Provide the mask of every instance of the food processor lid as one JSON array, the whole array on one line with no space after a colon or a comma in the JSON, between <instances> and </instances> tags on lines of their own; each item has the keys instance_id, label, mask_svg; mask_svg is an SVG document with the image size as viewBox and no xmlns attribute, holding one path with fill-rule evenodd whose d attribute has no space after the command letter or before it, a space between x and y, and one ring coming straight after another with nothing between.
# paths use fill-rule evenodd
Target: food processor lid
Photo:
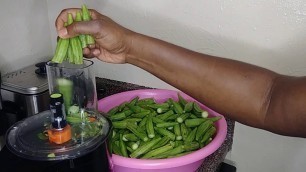
<instances>
[{"instance_id":1,"label":"food processor lid","mask_svg":"<svg viewBox=\"0 0 306 172\"><path fill-rule=\"evenodd\" d=\"M46 127L46 126L50 125L51 112L52 111L48 110L27 118L22 121L16 123L7 131L6 136L6 144L8 149L13 153L23 158L32 160L43 161L65 160L70 159L74 159L82 156L95 150L99 146L103 143L106 142L111 130L111 124L109 120L99 113L94 113L95 118L102 124L100 130L94 136L83 138L74 139L74 137L72 136L72 139L66 143L60 144L51 143L48 138L44 139L39 138L38 135L42 133ZM72 135L75 135L82 133L82 131L75 131L72 129ZM83 125L79 123L75 125ZM72 123L71 128L73 128Z\"/></svg>"},{"instance_id":2,"label":"food processor lid","mask_svg":"<svg viewBox=\"0 0 306 172\"><path fill-rule=\"evenodd\" d=\"M26 67L17 71L5 74L2 78L2 84L1 88L7 90L15 92L22 94L38 94L44 92L48 90L48 83L46 75L41 75L37 74L36 69L37 71L37 67L36 65L32 65L27 67Z\"/></svg>"}]
</instances>

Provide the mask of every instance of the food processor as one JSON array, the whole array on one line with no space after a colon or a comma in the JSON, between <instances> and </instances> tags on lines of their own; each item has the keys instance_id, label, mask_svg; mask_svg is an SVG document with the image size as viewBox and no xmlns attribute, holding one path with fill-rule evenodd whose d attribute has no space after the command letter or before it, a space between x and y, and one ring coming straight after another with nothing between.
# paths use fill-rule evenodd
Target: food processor
<instances>
[{"instance_id":1,"label":"food processor","mask_svg":"<svg viewBox=\"0 0 306 172\"><path fill-rule=\"evenodd\" d=\"M76 65L65 62L60 64L51 62L46 62L50 101L50 109L24 119L16 123L7 131L6 142L7 147L11 152L20 157L27 160L53 164L58 164L51 166L52 170L61 171L65 168L65 171L73 171L82 169L88 171L112 171L111 158L108 149L108 137L111 133L112 127L111 123L106 115L97 111L97 97L95 85L95 77L92 71L93 62L85 59L83 65ZM93 165L83 167L85 163L78 163L83 161L90 162L97 162Z\"/></svg>"}]
</instances>

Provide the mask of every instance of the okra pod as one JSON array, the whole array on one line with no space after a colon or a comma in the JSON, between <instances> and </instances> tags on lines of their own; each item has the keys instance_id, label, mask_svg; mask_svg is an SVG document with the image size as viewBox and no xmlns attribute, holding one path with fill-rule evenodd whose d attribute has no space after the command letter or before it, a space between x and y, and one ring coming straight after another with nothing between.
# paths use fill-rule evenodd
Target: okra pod
<instances>
[{"instance_id":1,"label":"okra pod","mask_svg":"<svg viewBox=\"0 0 306 172\"><path fill-rule=\"evenodd\" d=\"M91 19L91 18L90 14L86 5L84 5L86 4L82 5L82 17L83 21L90 21ZM95 44L94 38L90 35L86 35L86 40L87 44Z\"/></svg>"},{"instance_id":2,"label":"okra pod","mask_svg":"<svg viewBox=\"0 0 306 172\"><path fill-rule=\"evenodd\" d=\"M175 125L174 126L174 133L176 136L176 140L182 140L182 138L180 126L181 125L177 124Z\"/></svg>"},{"instance_id":3,"label":"okra pod","mask_svg":"<svg viewBox=\"0 0 306 172\"><path fill-rule=\"evenodd\" d=\"M146 106L150 104L155 104L155 102L153 98L146 98L142 99L139 99L137 103L135 104L141 106L142 105L146 105Z\"/></svg>"},{"instance_id":4,"label":"okra pod","mask_svg":"<svg viewBox=\"0 0 306 172\"><path fill-rule=\"evenodd\" d=\"M154 138L155 137L155 133L153 125L152 116L151 114L150 114L147 119L146 124L146 130L149 138Z\"/></svg>"},{"instance_id":5,"label":"okra pod","mask_svg":"<svg viewBox=\"0 0 306 172\"><path fill-rule=\"evenodd\" d=\"M182 106L177 102L176 101L172 101L173 105L173 107L174 111L178 114L180 114L184 113Z\"/></svg>"},{"instance_id":6,"label":"okra pod","mask_svg":"<svg viewBox=\"0 0 306 172\"><path fill-rule=\"evenodd\" d=\"M181 132L181 133L183 140L186 140L187 136L188 136L189 132L185 124L183 123L180 124Z\"/></svg>"},{"instance_id":7,"label":"okra pod","mask_svg":"<svg viewBox=\"0 0 306 172\"><path fill-rule=\"evenodd\" d=\"M176 147L173 149L167 151L158 155L153 157L154 158L159 159L166 158L170 156L176 155L177 154L182 153L186 150L184 150L184 146L182 145L177 147Z\"/></svg>"},{"instance_id":8,"label":"okra pod","mask_svg":"<svg viewBox=\"0 0 306 172\"><path fill-rule=\"evenodd\" d=\"M134 142L139 140L139 139L136 135L132 133L127 133L129 134L124 134L123 137L123 139L129 141L133 141Z\"/></svg>"},{"instance_id":9,"label":"okra pod","mask_svg":"<svg viewBox=\"0 0 306 172\"><path fill-rule=\"evenodd\" d=\"M220 116L215 116L217 117L207 118L213 122L215 122L223 118Z\"/></svg>"},{"instance_id":10,"label":"okra pod","mask_svg":"<svg viewBox=\"0 0 306 172\"><path fill-rule=\"evenodd\" d=\"M202 137L206 132L213 124L214 123L210 120L208 120L204 122L198 127L196 134L196 138L195 139L196 141L200 141L200 140Z\"/></svg>"},{"instance_id":11,"label":"okra pod","mask_svg":"<svg viewBox=\"0 0 306 172\"><path fill-rule=\"evenodd\" d=\"M144 111L132 114L131 116L137 118L143 118L152 112L148 111L150 110L145 110L147 111Z\"/></svg>"},{"instance_id":12,"label":"okra pod","mask_svg":"<svg viewBox=\"0 0 306 172\"><path fill-rule=\"evenodd\" d=\"M55 53L52 59L52 62L57 63L62 63L65 58L67 55L69 44L69 39L58 38L60 39L58 40Z\"/></svg>"},{"instance_id":13,"label":"okra pod","mask_svg":"<svg viewBox=\"0 0 306 172\"><path fill-rule=\"evenodd\" d=\"M213 126L212 125L204 135L200 142L200 143L204 143L215 134L216 130L217 129Z\"/></svg>"},{"instance_id":14,"label":"okra pod","mask_svg":"<svg viewBox=\"0 0 306 172\"><path fill-rule=\"evenodd\" d=\"M158 123L157 122L156 127L161 128L165 128L173 126L179 124L176 122L165 122L163 123Z\"/></svg>"},{"instance_id":15,"label":"okra pod","mask_svg":"<svg viewBox=\"0 0 306 172\"><path fill-rule=\"evenodd\" d=\"M178 123L182 123L191 115L189 113L184 113L182 114L176 118L176 119Z\"/></svg>"},{"instance_id":16,"label":"okra pod","mask_svg":"<svg viewBox=\"0 0 306 172\"><path fill-rule=\"evenodd\" d=\"M144 159L148 159L160 154L172 149L173 149L173 146L170 144L166 144L168 145L165 145L161 147L154 149L150 151L141 157L142 158Z\"/></svg>"},{"instance_id":17,"label":"okra pod","mask_svg":"<svg viewBox=\"0 0 306 172\"><path fill-rule=\"evenodd\" d=\"M155 130L160 134L164 136L170 137L169 138L173 141L174 141L176 137L174 133L171 132L166 129L162 128L159 128L155 127Z\"/></svg>"},{"instance_id":18,"label":"okra pod","mask_svg":"<svg viewBox=\"0 0 306 172\"><path fill-rule=\"evenodd\" d=\"M190 112L192 111L193 107L193 102L189 102L185 104L187 105L184 106L184 111L185 113Z\"/></svg>"},{"instance_id":19,"label":"okra pod","mask_svg":"<svg viewBox=\"0 0 306 172\"><path fill-rule=\"evenodd\" d=\"M113 153L117 155L122 156L122 154L119 146L114 142L110 143L112 144L112 149Z\"/></svg>"},{"instance_id":20,"label":"okra pod","mask_svg":"<svg viewBox=\"0 0 306 172\"><path fill-rule=\"evenodd\" d=\"M138 103L139 97L139 96L137 96L131 100L129 104L129 105L133 106L136 105L137 101Z\"/></svg>"},{"instance_id":21,"label":"okra pod","mask_svg":"<svg viewBox=\"0 0 306 172\"><path fill-rule=\"evenodd\" d=\"M83 48L87 47L86 36L84 34L80 34L82 35L79 35L79 38L81 42L81 47ZM80 11L79 10L76 14L76 16L75 21L79 22L82 21L82 16Z\"/></svg>"},{"instance_id":22,"label":"okra pod","mask_svg":"<svg viewBox=\"0 0 306 172\"><path fill-rule=\"evenodd\" d=\"M135 142L127 142L127 146L131 148L133 149L131 150L136 150L137 149L139 145Z\"/></svg>"},{"instance_id":23,"label":"okra pod","mask_svg":"<svg viewBox=\"0 0 306 172\"><path fill-rule=\"evenodd\" d=\"M155 116L158 118L162 120L166 120L168 118L172 115L174 114L173 110L170 110L162 114Z\"/></svg>"},{"instance_id":24,"label":"okra pod","mask_svg":"<svg viewBox=\"0 0 306 172\"><path fill-rule=\"evenodd\" d=\"M160 114L161 113L163 113L169 110L169 108L163 108L159 107L161 108L157 108L156 112Z\"/></svg>"},{"instance_id":25,"label":"okra pod","mask_svg":"<svg viewBox=\"0 0 306 172\"><path fill-rule=\"evenodd\" d=\"M182 97L180 93L178 93L178 101L183 108L187 103L188 101Z\"/></svg>"},{"instance_id":26,"label":"okra pod","mask_svg":"<svg viewBox=\"0 0 306 172\"><path fill-rule=\"evenodd\" d=\"M148 117L144 117L146 118L143 118L140 122L138 126L141 127L145 126L147 121Z\"/></svg>"},{"instance_id":27,"label":"okra pod","mask_svg":"<svg viewBox=\"0 0 306 172\"><path fill-rule=\"evenodd\" d=\"M203 123L203 122L207 121L207 119L201 118L196 118L194 119L186 119L185 121L185 125L188 127L196 127Z\"/></svg>"},{"instance_id":28,"label":"okra pod","mask_svg":"<svg viewBox=\"0 0 306 172\"><path fill-rule=\"evenodd\" d=\"M152 147L152 149L155 149L163 146L167 144L167 142L168 144L171 139L169 137L165 136L163 136L159 142Z\"/></svg>"},{"instance_id":29,"label":"okra pod","mask_svg":"<svg viewBox=\"0 0 306 172\"><path fill-rule=\"evenodd\" d=\"M135 113L141 113L139 112L149 111L139 106L133 105L131 105L127 104L126 106L132 111Z\"/></svg>"},{"instance_id":30,"label":"okra pod","mask_svg":"<svg viewBox=\"0 0 306 172\"><path fill-rule=\"evenodd\" d=\"M196 133L197 131L197 127L195 128L190 132L185 140L185 142L188 142L186 143L191 142L195 140Z\"/></svg>"},{"instance_id":31,"label":"okra pod","mask_svg":"<svg viewBox=\"0 0 306 172\"><path fill-rule=\"evenodd\" d=\"M112 121L116 121L121 120L126 118L126 116L124 112L120 112L120 113L115 114L111 116L109 116L110 120Z\"/></svg>"},{"instance_id":32,"label":"okra pod","mask_svg":"<svg viewBox=\"0 0 306 172\"><path fill-rule=\"evenodd\" d=\"M125 127L138 137L145 142L148 141L148 138L146 134L138 130L137 129L134 125L130 124Z\"/></svg>"},{"instance_id":33,"label":"okra pod","mask_svg":"<svg viewBox=\"0 0 306 172\"><path fill-rule=\"evenodd\" d=\"M122 134L120 134L119 144L121 153L122 153L122 156L127 157L128 157L128 155L125 143L124 142L122 139Z\"/></svg>"},{"instance_id":34,"label":"okra pod","mask_svg":"<svg viewBox=\"0 0 306 172\"><path fill-rule=\"evenodd\" d=\"M161 119L156 117L153 117L152 119L155 124L159 123L163 123L166 122Z\"/></svg>"},{"instance_id":35,"label":"okra pod","mask_svg":"<svg viewBox=\"0 0 306 172\"><path fill-rule=\"evenodd\" d=\"M141 146L136 150L132 153L130 155L131 158L136 158L146 153L151 150L152 147L162 139L159 136L158 138L154 138L153 140L147 142Z\"/></svg>"},{"instance_id":36,"label":"okra pod","mask_svg":"<svg viewBox=\"0 0 306 172\"><path fill-rule=\"evenodd\" d=\"M110 109L107 113L109 116L113 115L117 113L119 109L118 110L118 106L113 107L115 108Z\"/></svg>"},{"instance_id":37,"label":"okra pod","mask_svg":"<svg viewBox=\"0 0 306 172\"><path fill-rule=\"evenodd\" d=\"M113 127L117 129L123 129L127 128L127 123L129 122L125 121L115 121L113 122L112 123Z\"/></svg>"},{"instance_id":38,"label":"okra pod","mask_svg":"<svg viewBox=\"0 0 306 172\"><path fill-rule=\"evenodd\" d=\"M184 150L187 151L192 151L200 148L200 144L197 142L186 142L188 143L185 142L184 146Z\"/></svg>"}]
</instances>

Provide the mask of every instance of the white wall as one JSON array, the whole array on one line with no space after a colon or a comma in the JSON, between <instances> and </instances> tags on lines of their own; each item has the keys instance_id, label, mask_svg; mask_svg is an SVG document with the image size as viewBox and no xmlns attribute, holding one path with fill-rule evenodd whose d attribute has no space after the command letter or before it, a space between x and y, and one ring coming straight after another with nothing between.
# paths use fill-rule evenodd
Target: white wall
<instances>
[{"instance_id":1,"label":"white wall","mask_svg":"<svg viewBox=\"0 0 306 172\"><path fill-rule=\"evenodd\" d=\"M50 39L49 21L47 13L47 5L46 1L36 0L1 0L0 5L0 39L1 43L0 48L0 70L4 73L14 71L23 67L39 62L43 61L51 56L53 52L52 49L52 45Z\"/></svg>"},{"instance_id":2,"label":"white wall","mask_svg":"<svg viewBox=\"0 0 306 172\"><path fill-rule=\"evenodd\" d=\"M156 37L196 51L243 61L265 67L280 73L294 75L306 75L306 63L304 59L306 52L306 0L277 1L273 0L212 0L208 1L196 0L157 0L153 1L145 0L122 0L118 1L104 0L90 0L86 1L76 0L47 0L47 7L44 1L37 0L13 1L6 0L0 2L0 39L2 43L0 47L0 68L6 71L16 69L23 65L37 61L40 56L49 56L51 43L54 51L56 36L54 25L55 18L63 8L72 7L80 7L84 1L89 7L102 12L128 28L138 32ZM303 171L306 167L304 161L306 157L306 140L279 136L268 132L244 126L245 125L236 125L233 150L228 156L231 160L235 161L240 172L275 171L292 171L296 172ZM138 68L128 65L115 65L96 62L95 67L98 76L154 87L165 88L173 88L160 80ZM47 11L49 16L49 26L46 22L47 17ZM47 34L50 30L51 34Z\"/></svg>"},{"instance_id":3,"label":"white wall","mask_svg":"<svg viewBox=\"0 0 306 172\"><path fill-rule=\"evenodd\" d=\"M94 8L126 27L135 31L162 39L193 50L205 53L239 60L265 67L280 73L292 75L306 75L306 63L305 59L306 49L306 0L279 1L271 0L210 0L205 1L199 0L124 0L117 1L105 0L84 1L90 8ZM237 124L235 131L233 150L227 157L236 163L239 172L273 171L278 172L288 171L301 172L306 168L304 161L306 157L306 140L279 136L268 132ZM129 65L115 65L98 62L94 65L98 76L160 88L173 88L140 69ZM83 1L60 1L63 3L53 3L55 0L48 0L50 22L52 27L56 16L63 7L79 7ZM55 29L51 29L52 38L56 37Z\"/></svg>"}]
</instances>

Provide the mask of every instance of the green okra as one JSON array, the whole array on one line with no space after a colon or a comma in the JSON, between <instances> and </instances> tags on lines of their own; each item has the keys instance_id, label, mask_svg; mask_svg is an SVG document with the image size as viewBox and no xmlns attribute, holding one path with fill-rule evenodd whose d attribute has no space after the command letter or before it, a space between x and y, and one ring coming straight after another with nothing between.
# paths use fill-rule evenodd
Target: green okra
<instances>
[{"instance_id":1,"label":"green okra","mask_svg":"<svg viewBox=\"0 0 306 172\"><path fill-rule=\"evenodd\" d=\"M196 118L194 119L186 119L185 121L185 125L188 127L196 127L203 123L204 122L208 120L204 118Z\"/></svg>"},{"instance_id":2,"label":"green okra","mask_svg":"<svg viewBox=\"0 0 306 172\"><path fill-rule=\"evenodd\" d=\"M69 44L69 39L58 38L60 39L58 40L55 53L51 61L55 63L62 63L65 58L67 55Z\"/></svg>"},{"instance_id":3,"label":"green okra","mask_svg":"<svg viewBox=\"0 0 306 172\"><path fill-rule=\"evenodd\" d=\"M184 113L180 115L176 118L176 119L178 123L182 123L191 115L188 113Z\"/></svg>"},{"instance_id":4,"label":"green okra","mask_svg":"<svg viewBox=\"0 0 306 172\"><path fill-rule=\"evenodd\" d=\"M90 21L91 19L91 18L90 14L86 5L84 5L86 4L82 5L82 17L83 21ZM95 44L95 40L94 40L93 36L89 35L86 35L86 42L88 45L93 44Z\"/></svg>"},{"instance_id":5,"label":"green okra","mask_svg":"<svg viewBox=\"0 0 306 172\"><path fill-rule=\"evenodd\" d=\"M168 144L171 139L169 137L165 136L163 137L162 137L160 141L151 148L154 149L155 149L163 146L167 144Z\"/></svg>"},{"instance_id":6,"label":"green okra","mask_svg":"<svg viewBox=\"0 0 306 172\"><path fill-rule=\"evenodd\" d=\"M171 144L167 144L163 146L152 150L145 154L140 158L144 159L148 159L163 153L174 148L173 147Z\"/></svg>"},{"instance_id":7,"label":"green okra","mask_svg":"<svg viewBox=\"0 0 306 172\"><path fill-rule=\"evenodd\" d=\"M158 138L154 138L153 140L147 142L142 145L131 154L130 155L131 158L136 158L146 153L151 150L152 147L162 139L159 136Z\"/></svg>"},{"instance_id":8,"label":"green okra","mask_svg":"<svg viewBox=\"0 0 306 172\"><path fill-rule=\"evenodd\" d=\"M112 142L112 152L117 155L123 156L121 152L120 147L115 143L117 142ZM119 144L119 141L118 142Z\"/></svg>"},{"instance_id":9,"label":"green okra","mask_svg":"<svg viewBox=\"0 0 306 172\"><path fill-rule=\"evenodd\" d=\"M172 101L174 111L178 114L180 114L184 113L182 106L177 102L176 101Z\"/></svg>"},{"instance_id":10,"label":"green okra","mask_svg":"<svg viewBox=\"0 0 306 172\"><path fill-rule=\"evenodd\" d=\"M158 118L162 120L165 120L174 114L174 111L172 110L170 110L162 114L155 116Z\"/></svg>"},{"instance_id":11,"label":"green okra","mask_svg":"<svg viewBox=\"0 0 306 172\"><path fill-rule=\"evenodd\" d=\"M174 126L174 133L176 136L176 140L182 140L182 138L180 126L181 125L177 124L175 125Z\"/></svg>"},{"instance_id":12,"label":"green okra","mask_svg":"<svg viewBox=\"0 0 306 172\"><path fill-rule=\"evenodd\" d=\"M127 157L128 157L128 155L127 151L126 146L122 138L122 134L120 134L119 144L121 153L122 153L122 156Z\"/></svg>"},{"instance_id":13,"label":"green okra","mask_svg":"<svg viewBox=\"0 0 306 172\"><path fill-rule=\"evenodd\" d=\"M129 103L129 105L133 106L136 105L139 99L139 96L136 96L136 97L132 99Z\"/></svg>"},{"instance_id":14,"label":"green okra","mask_svg":"<svg viewBox=\"0 0 306 172\"><path fill-rule=\"evenodd\" d=\"M210 120L208 120L204 122L200 125L199 126L196 133L196 137L195 139L196 141L200 141L200 140L202 137L206 132L213 124L214 123Z\"/></svg>"},{"instance_id":15,"label":"green okra","mask_svg":"<svg viewBox=\"0 0 306 172\"><path fill-rule=\"evenodd\" d=\"M184 141L188 143L189 142L193 142L195 140L197 129L197 127L193 129L188 135Z\"/></svg>"},{"instance_id":16,"label":"green okra","mask_svg":"<svg viewBox=\"0 0 306 172\"><path fill-rule=\"evenodd\" d=\"M165 122L163 123L158 123L157 122L156 127L161 128L165 128L173 126L179 123L175 122Z\"/></svg>"},{"instance_id":17,"label":"green okra","mask_svg":"<svg viewBox=\"0 0 306 172\"><path fill-rule=\"evenodd\" d=\"M200 148L200 144L197 142L185 142L184 145L184 150L187 151L191 151L196 150Z\"/></svg>"},{"instance_id":18,"label":"green okra","mask_svg":"<svg viewBox=\"0 0 306 172\"><path fill-rule=\"evenodd\" d=\"M161 119L156 117L152 117L152 119L155 124L160 123L164 123L165 121Z\"/></svg>"},{"instance_id":19,"label":"green okra","mask_svg":"<svg viewBox=\"0 0 306 172\"><path fill-rule=\"evenodd\" d=\"M136 142L134 142L130 141L129 143L128 141L126 145L131 148L132 148L133 151L137 149L139 146Z\"/></svg>"},{"instance_id":20,"label":"green okra","mask_svg":"<svg viewBox=\"0 0 306 172\"><path fill-rule=\"evenodd\" d=\"M147 121L148 117L144 117L140 122L138 126L141 127L145 126Z\"/></svg>"},{"instance_id":21,"label":"green okra","mask_svg":"<svg viewBox=\"0 0 306 172\"><path fill-rule=\"evenodd\" d=\"M160 134L164 136L165 136L169 137L173 142L176 138L175 134L168 130L163 128L159 128L155 127L155 130Z\"/></svg>"},{"instance_id":22,"label":"green okra","mask_svg":"<svg viewBox=\"0 0 306 172\"><path fill-rule=\"evenodd\" d=\"M139 140L139 136L138 138L135 134L131 133L126 133L128 134L123 134L123 140L131 141L135 142Z\"/></svg>"},{"instance_id":23,"label":"green okra","mask_svg":"<svg viewBox=\"0 0 306 172\"><path fill-rule=\"evenodd\" d=\"M191 102L187 102L189 103L186 103L184 107L184 111L185 113L190 112L193 110L193 104L195 103Z\"/></svg>"},{"instance_id":24,"label":"green okra","mask_svg":"<svg viewBox=\"0 0 306 172\"><path fill-rule=\"evenodd\" d=\"M153 98L145 98L143 99L139 99L137 103L135 104L140 106L144 105L147 106L148 105L155 104L155 102Z\"/></svg>"},{"instance_id":25,"label":"green okra","mask_svg":"<svg viewBox=\"0 0 306 172\"><path fill-rule=\"evenodd\" d=\"M178 101L183 108L187 103L188 101L182 97L180 93L176 94L178 95Z\"/></svg>"},{"instance_id":26,"label":"green okra","mask_svg":"<svg viewBox=\"0 0 306 172\"><path fill-rule=\"evenodd\" d=\"M149 138L154 138L155 137L155 133L152 119L152 115L150 114L147 119L146 124L146 128L147 134Z\"/></svg>"},{"instance_id":27,"label":"green okra","mask_svg":"<svg viewBox=\"0 0 306 172\"><path fill-rule=\"evenodd\" d=\"M81 47L83 48L87 47L86 36L83 34L82 34L78 36L81 42ZM79 10L76 14L76 16L75 21L78 22L82 21L82 15L80 11Z\"/></svg>"},{"instance_id":28,"label":"green okra","mask_svg":"<svg viewBox=\"0 0 306 172\"><path fill-rule=\"evenodd\" d=\"M180 146L174 148L158 155L153 157L154 158L159 159L166 158L170 156L176 155L177 154L182 153L186 150L184 150L184 145L180 145Z\"/></svg>"},{"instance_id":29,"label":"green okra","mask_svg":"<svg viewBox=\"0 0 306 172\"><path fill-rule=\"evenodd\" d=\"M183 123L180 124L181 133L183 140L186 140L187 136L188 136L189 132L185 124Z\"/></svg>"},{"instance_id":30,"label":"green okra","mask_svg":"<svg viewBox=\"0 0 306 172\"><path fill-rule=\"evenodd\" d=\"M135 113L136 113L144 112L149 111L139 106L135 105L131 105L127 104L126 106L132 111Z\"/></svg>"},{"instance_id":31,"label":"green okra","mask_svg":"<svg viewBox=\"0 0 306 172\"><path fill-rule=\"evenodd\" d=\"M111 116L108 117L112 120L111 121L121 120L126 118L126 116L124 112L120 112L120 113L115 114Z\"/></svg>"},{"instance_id":32,"label":"green okra","mask_svg":"<svg viewBox=\"0 0 306 172\"><path fill-rule=\"evenodd\" d=\"M107 113L109 116L113 115L117 113L119 109L118 106L116 106L114 107L107 112Z\"/></svg>"},{"instance_id":33,"label":"green okra","mask_svg":"<svg viewBox=\"0 0 306 172\"><path fill-rule=\"evenodd\" d=\"M204 135L201 140L200 143L204 143L207 142L208 139L212 137L215 133L216 132L216 128L213 126L212 125Z\"/></svg>"},{"instance_id":34,"label":"green okra","mask_svg":"<svg viewBox=\"0 0 306 172\"><path fill-rule=\"evenodd\" d=\"M131 117L139 118L143 118L151 113L149 110L146 110L144 111L132 114Z\"/></svg>"},{"instance_id":35,"label":"green okra","mask_svg":"<svg viewBox=\"0 0 306 172\"><path fill-rule=\"evenodd\" d=\"M146 133L144 133L141 131L136 128L138 127L133 126L135 125L129 124L125 127L138 137L145 142L148 141L148 137L147 137Z\"/></svg>"}]
</instances>

